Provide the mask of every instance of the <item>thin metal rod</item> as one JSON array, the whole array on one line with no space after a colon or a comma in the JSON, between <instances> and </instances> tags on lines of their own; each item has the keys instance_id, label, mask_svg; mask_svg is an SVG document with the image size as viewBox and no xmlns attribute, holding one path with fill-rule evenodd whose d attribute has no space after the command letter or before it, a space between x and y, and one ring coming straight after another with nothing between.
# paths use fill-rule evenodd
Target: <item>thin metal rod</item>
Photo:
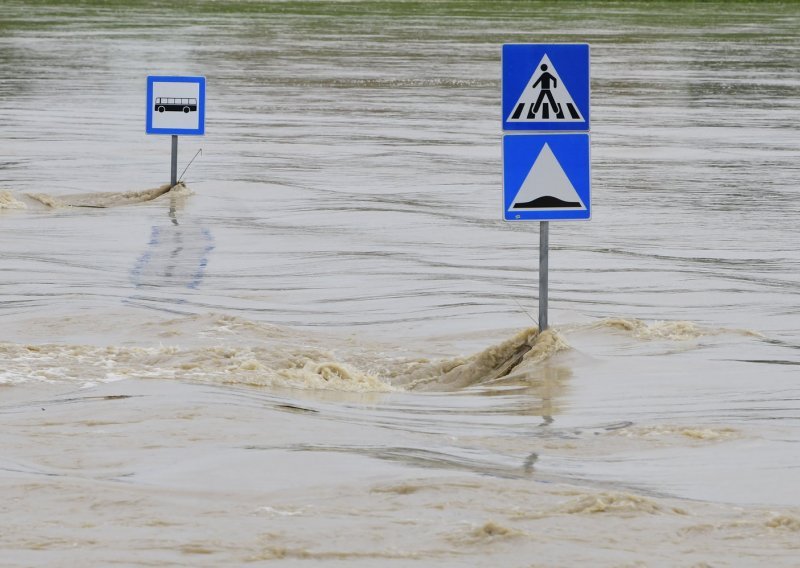
<instances>
[{"instance_id":1,"label":"thin metal rod","mask_svg":"<svg viewBox=\"0 0 800 568\"><path fill-rule=\"evenodd\" d=\"M548 329L548 285L549 251L549 222L543 220L540 224L539 255L539 328L540 332Z\"/></svg>"},{"instance_id":2,"label":"thin metal rod","mask_svg":"<svg viewBox=\"0 0 800 568\"><path fill-rule=\"evenodd\" d=\"M177 185L177 166L178 144L178 135L172 135L172 143L171 166L171 178L170 187Z\"/></svg>"},{"instance_id":3,"label":"thin metal rod","mask_svg":"<svg viewBox=\"0 0 800 568\"><path fill-rule=\"evenodd\" d=\"M179 177L179 182L183 177L183 176L191 165L198 155L202 155L202 149L201 147L198 151L190 161Z\"/></svg>"}]
</instances>

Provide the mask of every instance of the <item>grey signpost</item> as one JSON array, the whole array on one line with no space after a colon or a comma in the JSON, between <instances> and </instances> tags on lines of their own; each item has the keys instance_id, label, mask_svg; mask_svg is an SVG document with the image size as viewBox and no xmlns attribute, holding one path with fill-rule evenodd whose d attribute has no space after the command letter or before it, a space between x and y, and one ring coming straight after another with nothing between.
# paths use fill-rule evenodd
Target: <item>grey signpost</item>
<instances>
[{"instance_id":1,"label":"grey signpost","mask_svg":"<svg viewBox=\"0 0 800 568\"><path fill-rule=\"evenodd\" d=\"M548 326L548 280L549 242L549 221L540 221L539 258L539 305L538 318L540 331L544 331Z\"/></svg>"},{"instance_id":2,"label":"grey signpost","mask_svg":"<svg viewBox=\"0 0 800 568\"><path fill-rule=\"evenodd\" d=\"M502 122L504 131L519 131L503 136L503 218L507 221L539 221L539 330L548 329L549 221L591 218L589 115L589 44L505 44L502 49Z\"/></svg>"},{"instance_id":3,"label":"grey signpost","mask_svg":"<svg viewBox=\"0 0 800 568\"><path fill-rule=\"evenodd\" d=\"M177 183L177 167L178 145L178 135L173 134L171 138L172 139L171 160L171 168L170 187L174 187Z\"/></svg>"}]
</instances>

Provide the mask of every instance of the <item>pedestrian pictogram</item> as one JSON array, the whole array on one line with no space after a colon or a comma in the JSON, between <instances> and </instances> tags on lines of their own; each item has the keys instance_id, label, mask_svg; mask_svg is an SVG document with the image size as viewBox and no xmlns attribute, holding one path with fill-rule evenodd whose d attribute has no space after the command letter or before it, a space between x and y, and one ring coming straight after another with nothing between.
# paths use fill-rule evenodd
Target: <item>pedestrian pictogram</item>
<instances>
[{"instance_id":1,"label":"pedestrian pictogram","mask_svg":"<svg viewBox=\"0 0 800 568\"><path fill-rule=\"evenodd\" d=\"M589 46L585 44L509 44L503 46L502 58L503 78L502 90L503 128L509 130L559 131L589 131Z\"/></svg>"},{"instance_id":2,"label":"pedestrian pictogram","mask_svg":"<svg viewBox=\"0 0 800 568\"><path fill-rule=\"evenodd\" d=\"M576 106L567 88L547 55L543 55L539 65L520 96L511 114L507 118L507 122L583 122L583 118Z\"/></svg>"},{"instance_id":3,"label":"pedestrian pictogram","mask_svg":"<svg viewBox=\"0 0 800 568\"><path fill-rule=\"evenodd\" d=\"M590 219L589 134L567 134L537 135L508 135L504 137L504 220L542 220Z\"/></svg>"}]
</instances>

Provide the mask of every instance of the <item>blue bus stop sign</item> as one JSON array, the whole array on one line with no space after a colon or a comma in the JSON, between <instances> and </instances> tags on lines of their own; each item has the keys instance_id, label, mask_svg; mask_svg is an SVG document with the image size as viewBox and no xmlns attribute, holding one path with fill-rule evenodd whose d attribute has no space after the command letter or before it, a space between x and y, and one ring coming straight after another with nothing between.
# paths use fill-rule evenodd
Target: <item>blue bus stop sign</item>
<instances>
[{"instance_id":1,"label":"blue bus stop sign","mask_svg":"<svg viewBox=\"0 0 800 568\"><path fill-rule=\"evenodd\" d=\"M528 134L506 135L503 140L503 219L509 221L587 220L591 218L590 142L588 133L557 134Z\"/></svg>"},{"instance_id":2,"label":"blue bus stop sign","mask_svg":"<svg viewBox=\"0 0 800 568\"><path fill-rule=\"evenodd\" d=\"M507 44L502 46L502 130L541 131L590 131L590 99L589 44Z\"/></svg>"},{"instance_id":3,"label":"blue bus stop sign","mask_svg":"<svg viewBox=\"0 0 800 568\"><path fill-rule=\"evenodd\" d=\"M147 76L147 89L146 134L187 135L203 135L205 123L205 77L169 76Z\"/></svg>"}]
</instances>

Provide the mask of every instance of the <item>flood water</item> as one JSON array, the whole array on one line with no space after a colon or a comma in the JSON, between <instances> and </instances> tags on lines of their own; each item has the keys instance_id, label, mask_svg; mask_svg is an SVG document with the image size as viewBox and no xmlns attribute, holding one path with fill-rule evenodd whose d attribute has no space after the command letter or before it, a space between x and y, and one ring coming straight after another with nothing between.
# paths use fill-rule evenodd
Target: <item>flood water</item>
<instances>
[{"instance_id":1,"label":"flood water","mask_svg":"<svg viewBox=\"0 0 800 568\"><path fill-rule=\"evenodd\" d=\"M800 114L800 4L762 2L211 2L173 9L153 2L6 0L0 10L0 563L4 566L321 566L796 566L800 548L800 216L797 118ZM592 220L550 223L550 331L537 334L538 224L502 222L500 46L505 43L563 43L591 44ZM144 134L146 76L203 74L207 82L206 135L180 137L178 170L185 184L169 191L170 137Z\"/></svg>"}]
</instances>

